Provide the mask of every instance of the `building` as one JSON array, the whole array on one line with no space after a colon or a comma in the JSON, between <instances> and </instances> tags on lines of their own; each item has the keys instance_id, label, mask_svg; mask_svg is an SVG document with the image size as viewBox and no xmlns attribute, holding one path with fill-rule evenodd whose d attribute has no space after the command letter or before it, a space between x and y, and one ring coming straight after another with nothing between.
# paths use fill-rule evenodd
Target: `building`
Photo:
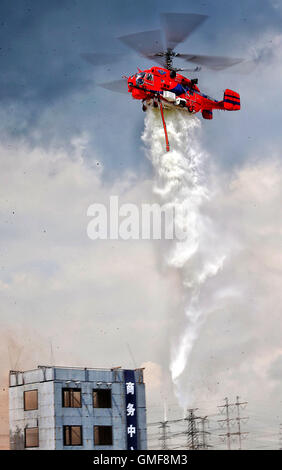
<instances>
[{"instance_id":1,"label":"building","mask_svg":"<svg viewBox=\"0 0 282 470\"><path fill-rule=\"evenodd\" d=\"M9 397L8 376L7 378L7 383L3 382L0 387L0 450L9 450Z\"/></svg>"},{"instance_id":2,"label":"building","mask_svg":"<svg viewBox=\"0 0 282 470\"><path fill-rule=\"evenodd\" d=\"M99 369L38 366L38 369L22 372L10 370L9 379L10 446L11 449L63 449L67 450L84 449L108 450L129 449L147 449L145 390L145 385L143 381L143 369L125 370L118 368L107 370Z\"/></svg>"}]
</instances>

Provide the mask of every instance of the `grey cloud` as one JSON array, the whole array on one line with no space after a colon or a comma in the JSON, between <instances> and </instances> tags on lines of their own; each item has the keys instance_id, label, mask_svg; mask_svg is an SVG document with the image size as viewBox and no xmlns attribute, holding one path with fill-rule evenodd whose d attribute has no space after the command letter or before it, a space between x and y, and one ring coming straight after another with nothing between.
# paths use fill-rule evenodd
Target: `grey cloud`
<instances>
[{"instance_id":1,"label":"grey cloud","mask_svg":"<svg viewBox=\"0 0 282 470\"><path fill-rule=\"evenodd\" d=\"M143 119L138 103L130 101L129 97L120 97L95 87L95 82L111 80L135 71L137 67L150 64L114 39L122 34L159 27L159 11L194 11L210 15L209 21L181 46L181 50L204 53L236 55L246 54L246 45L255 45L262 34L268 31L276 34L280 27L281 18L271 2L260 1L238 2L214 1L194 6L180 0L171 5L168 0L151 2L144 0L137 8L130 0L98 2L86 0L82 5L75 1L16 1L12 3L7 1L1 2L0 55L0 132L3 139L27 139L31 145L48 147L62 145L72 152L69 139L85 130L94 136L84 154L91 161L94 147L99 151L109 172L117 171L122 167L138 165L141 170L148 172L149 167L144 164L140 146L140 134ZM215 150L214 143L219 135L223 143L217 157L230 165L234 159L239 160L243 145L249 144L249 133L254 140L256 132L254 126L245 126L244 108L249 107L248 95L255 78L241 79L219 74L200 74L200 85L203 90L210 91L217 97L223 87L241 88L243 108L238 117L216 115L214 120L206 130L208 145ZM119 64L112 64L108 67L93 68L82 60L80 54L95 51L112 51L125 52L125 59ZM239 126L240 140L232 134L232 126ZM272 98L267 87L264 92L266 101ZM262 83L266 83L270 73L268 69L263 77ZM258 106L252 101L253 113L259 114ZM118 147L123 157L117 160L115 151ZM236 142L230 153L230 138ZM264 109L271 120L272 110ZM260 94L261 85L258 80L256 90Z\"/></svg>"}]
</instances>

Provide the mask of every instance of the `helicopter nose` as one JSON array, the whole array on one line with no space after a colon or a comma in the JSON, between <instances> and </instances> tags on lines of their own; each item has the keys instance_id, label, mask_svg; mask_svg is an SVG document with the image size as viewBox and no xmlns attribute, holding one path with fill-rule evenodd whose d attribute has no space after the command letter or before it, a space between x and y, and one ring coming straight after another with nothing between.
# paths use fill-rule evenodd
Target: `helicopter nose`
<instances>
[{"instance_id":1,"label":"helicopter nose","mask_svg":"<svg viewBox=\"0 0 282 470\"><path fill-rule=\"evenodd\" d=\"M131 92L132 92L134 84L135 84L134 81L134 77L129 77L128 82L128 91Z\"/></svg>"}]
</instances>

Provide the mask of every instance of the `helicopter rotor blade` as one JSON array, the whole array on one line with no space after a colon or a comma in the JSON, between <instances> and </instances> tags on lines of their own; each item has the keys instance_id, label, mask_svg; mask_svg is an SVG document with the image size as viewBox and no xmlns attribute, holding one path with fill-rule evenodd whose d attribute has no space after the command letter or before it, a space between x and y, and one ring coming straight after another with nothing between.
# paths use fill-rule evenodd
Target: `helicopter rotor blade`
<instances>
[{"instance_id":1,"label":"helicopter rotor blade","mask_svg":"<svg viewBox=\"0 0 282 470\"><path fill-rule=\"evenodd\" d=\"M153 55L148 55L147 58L154 61L163 67L166 67L166 60L165 56L163 56L156 54L151 54Z\"/></svg>"},{"instance_id":2,"label":"helicopter rotor blade","mask_svg":"<svg viewBox=\"0 0 282 470\"><path fill-rule=\"evenodd\" d=\"M105 53L82 53L81 56L82 58L91 64L95 66L105 65L110 64L117 62L118 62L123 59L123 54Z\"/></svg>"},{"instance_id":3,"label":"helicopter rotor blade","mask_svg":"<svg viewBox=\"0 0 282 470\"><path fill-rule=\"evenodd\" d=\"M258 62L255 60L245 60L243 61L237 65L235 64L232 68L232 73L234 73L234 72L242 75L246 75L251 73L255 70L258 65ZM227 72L229 71L228 69Z\"/></svg>"},{"instance_id":4,"label":"helicopter rotor blade","mask_svg":"<svg viewBox=\"0 0 282 470\"><path fill-rule=\"evenodd\" d=\"M151 58L155 54L163 52L164 49L162 39L161 30L151 30L153 31L148 31L122 36L117 38L129 47L136 51L143 56Z\"/></svg>"},{"instance_id":5,"label":"helicopter rotor blade","mask_svg":"<svg viewBox=\"0 0 282 470\"><path fill-rule=\"evenodd\" d=\"M128 93L127 80L125 79L119 79L121 80L116 80L109 82L103 83L99 83L98 86L108 90L120 93Z\"/></svg>"},{"instance_id":6,"label":"helicopter rotor blade","mask_svg":"<svg viewBox=\"0 0 282 470\"><path fill-rule=\"evenodd\" d=\"M204 66L209 69L214 70L222 70L226 68L231 67L244 61L244 59L238 58L233 58L217 56L202 55L186 54L177 54L177 58L183 58L184 60Z\"/></svg>"},{"instance_id":7,"label":"helicopter rotor blade","mask_svg":"<svg viewBox=\"0 0 282 470\"><path fill-rule=\"evenodd\" d=\"M163 30L165 35L167 48L173 50L176 46L178 44L182 42L209 17L205 15L195 14L171 13L161 13L161 22Z\"/></svg>"},{"instance_id":8,"label":"helicopter rotor blade","mask_svg":"<svg viewBox=\"0 0 282 470\"><path fill-rule=\"evenodd\" d=\"M189 73L195 72L199 72L203 69L202 68L201 66L197 66L193 68L178 68L174 69L177 71L183 72L181 71L186 72L191 72Z\"/></svg>"}]
</instances>

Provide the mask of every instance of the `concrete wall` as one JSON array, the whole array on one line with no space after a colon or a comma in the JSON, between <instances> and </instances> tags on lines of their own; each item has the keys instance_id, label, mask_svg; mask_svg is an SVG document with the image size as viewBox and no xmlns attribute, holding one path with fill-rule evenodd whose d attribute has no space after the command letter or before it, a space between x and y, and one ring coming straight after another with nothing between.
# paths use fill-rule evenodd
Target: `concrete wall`
<instances>
[{"instance_id":1,"label":"concrete wall","mask_svg":"<svg viewBox=\"0 0 282 470\"><path fill-rule=\"evenodd\" d=\"M9 403L10 425L10 448L17 450L24 449L24 429L27 427L39 427L39 443L40 449L55 449L55 437L54 428L55 424L54 409L54 382L43 382L41 383L33 383L9 388ZM36 410L24 411L24 391L33 390L38 389L38 409Z\"/></svg>"},{"instance_id":2,"label":"concrete wall","mask_svg":"<svg viewBox=\"0 0 282 470\"><path fill-rule=\"evenodd\" d=\"M62 388L67 386L65 383L55 383L55 388L56 442L56 449L63 449L63 425L83 425L83 446L67 447L69 449L111 449L126 449L125 434L125 407L122 397L123 383L114 383L111 385L102 384L97 386L97 381L94 382L83 382L77 385L70 383L67 387L81 388L82 396L82 408L62 408ZM94 446L94 425L113 426L113 446ZM94 388L101 389L112 389L112 408L93 408L93 402L92 393Z\"/></svg>"},{"instance_id":3,"label":"concrete wall","mask_svg":"<svg viewBox=\"0 0 282 470\"><path fill-rule=\"evenodd\" d=\"M125 392L123 370L111 371L95 370L55 369L55 404L56 426L56 449L63 449L63 425L83 425L83 446L68 447L68 449L95 449L99 450L112 449L117 449L121 450L127 448L126 427ZM147 443L146 420L145 389L142 371L136 371L135 375L137 391L137 403L138 431L141 449L146 449ZM66 387L81 388L82 394L82 408L62 408L62 388ZM113 427L113 446L94 446L93 427L96 425L108 425ZM93 408L92 391L94 388L101 389L111 388L112 392L112 409L101 409ZM82 382L85 378L88 382ZM76 384L77 380L81 382Z\"/></svg>"},{"instance_id":4,"label":"concrete wall","mask_svg":"<svg viewBox=\"0 0 282 470\"><path fill-rule=\"evenodd\" d=\"M12 386L28 384L49 381L53 380L54 374L54 368L50 367L41 367L36 369L28 371L21 372L13 371L10 372L9 380L9 384L12 388Z\"/></svg>"}]
</instances>

